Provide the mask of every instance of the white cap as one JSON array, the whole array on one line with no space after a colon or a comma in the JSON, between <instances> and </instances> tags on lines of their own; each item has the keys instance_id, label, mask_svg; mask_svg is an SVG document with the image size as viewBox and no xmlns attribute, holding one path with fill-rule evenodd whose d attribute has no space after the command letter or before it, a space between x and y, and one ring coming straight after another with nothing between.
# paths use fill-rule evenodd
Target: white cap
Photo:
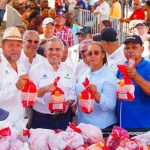
<instances>
[{"instance_id":1,"label":"white cap","mask_svg":"<svg viewBox=\"0 0 150 150\"><path fill-rule=\"evenodd\" d=\"M55 26L55 23L56 25L55 21L51 18L46 18L44 19L42 24L45 25L49 23L53 23L51 24Z\"/></svg>"}]
</instances>

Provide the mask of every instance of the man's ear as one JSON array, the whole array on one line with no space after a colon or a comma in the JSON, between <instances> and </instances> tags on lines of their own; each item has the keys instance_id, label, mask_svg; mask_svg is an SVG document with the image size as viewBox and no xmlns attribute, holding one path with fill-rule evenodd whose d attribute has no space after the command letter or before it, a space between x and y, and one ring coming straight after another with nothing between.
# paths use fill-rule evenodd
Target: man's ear
<instances>
[{"instance_id":1,"label":"man's ear","mask_svg":"<svg viewBox=\"0 0 150 150\"><path fill-rule=\"evenodd\" d=\"M141 47L142 53L144 50L144 46Z\"/></svg>"}]
</instances>

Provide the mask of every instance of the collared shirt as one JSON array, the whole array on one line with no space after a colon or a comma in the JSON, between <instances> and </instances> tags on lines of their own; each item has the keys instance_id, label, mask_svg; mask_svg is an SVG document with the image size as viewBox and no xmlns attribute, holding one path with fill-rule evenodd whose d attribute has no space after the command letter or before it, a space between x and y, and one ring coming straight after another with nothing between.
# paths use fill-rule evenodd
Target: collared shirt
<instances>
[{"instance_id":1,"label":"collared shirt","mask_svg":"<svg viewBox=\"0 0 150 150\"><path fill-rule=\"evenodd\" d=\"M134 11L129 18L131 20L145 20L145 14L143 8L141 8L139 9Z\"/></svg>"},{"instance_id":2,"label":"collared shirt","mask_svg":"<svg viewBox=\"0 0 150 150\"><path fill-rule=\"evenodd\" d=\"M74 39L73 34L71 29L65 26L64 27L62 31L57 31L57 30L56 28L54 32L55 36L56 36L61 39L65 41L64 42L70 47L73 46L75 42L74 43Z\"/></svg>"},{"instance_id":3,"label":"collared shirt","mask_svg":"<svg viewBox=\"0 0 150 150\"><path fill-rule=\"evenodd\" d=\"M82 5L84 7L81 9L86 9L86 5L84 1L82 0L81 0L75 4L77 5L75 6L79 6Z\"/></svg>"},{"instance_id":4,"label":"collared shirt","mask_svg":"<svg viewBox=\"0 0 150 150\"><path fill-rule=\"evenodd\" d=\"M75 73L76 81L77 83L80 79L80 77L83 76L81 75L85 73L88 68L89 70L89 66L85 63L84 63L82 59L77 65L76 70L75 68Z\"/></svg>"},{"instance_id":5,"label":"collared shirt","mask_svg":"<svg viewBox=\"0 0 150 150\"><path fill-rule=\"evenodd\" d=\"M80 25L74 24L73 25L72 30L74 38L75 44L78 44L78 39L76 34L78 30L79 26Z\"/></svg>"},{"instance_id":6,"label":"collared shirt","mask_svg":"<svg viewBox=\"0 0 150 150\"><path fill-rule=\"evenodd\" d=\"M29 63L29 59L28 58L24 52L23 49L21 53L20 61L22 61L26 69L26 70L28 74L31 68L32 67L37 64L42 62L46 61L45 57L42 56L38 54L37 53L33 59L32 63Z\"/></svg>"},{"instance_id":7,"label":"collared shirt","mask_svg":"<svg viewBox=\"0 0 150 150\"><path fill-rule=\"evenodd\" d=\"M73 70L70 67L63 63L60 64L58 70L55 72L52 67L47 60L43 63L41 63L33 67L30 72L30 76L31 78L37 86L39 88L41 88L50 84L54 82L55 78L59 76L60 78L60 80L58 82L58 87L62 89L64 91L65 95L65 100L67 101L71 99L74 100L76 99L75 92L75 79ZM49 109L48 110L48 105L50 101L50 97L51 93L47 92L49 93L44 94L44 96L43 97L39 97L38 96L37 101L34 107L35 110L41 113L49 114L51 113Z\"/></svg>"},{"instance_id":8,"label":"collared shirt","mask_svg":"<svg viewBox=\"0 0 150 150\"><path fill-rule=\"evenodd\" d=\"M101 16L100 19L101 20L108 20L109 18L110 12L110 8L109 4L105 1L104 2L99 5L101 6L96 7L96 10L94 11L99 11Z\"/></svg>"},{"instance_id":9,"label":"collared shirt","mask_svg":"<svg viewBox=\"0 0 150 150\"><path fill-rule=\"evenodd\" d=\"M94 72L91 72L91 69L89 69L84 73L80 79L80 80L76 85L76 93L77 95L85 89L83 86L82 82L84 81L87 76L91 84L95 84L97 88L97 91L101 94L100 103L98 103L94 102L94 109L92 113L89 114L83 113L79 108L77 113L78 115L78 121L79 123L83 123L92 124L102 129L103 129L117 122L117 119L115 114L116 100L116 95L117 79L115 75L112 72L107 66L104 66L98 70Z\"/></svg>"},{"instance_id":10,"label":"collared shirt","mask_svg":"<svg viewBox=\"0 0 150 150\"><path fill-rule=\"evenodd\" d=\"M78 44L73 46L69 48L68 49L68 56L66 61L64 62L69 66L70 66L74 71L79 61L79 44Z\"/></svg>"},{"instance_id":11,"label":"collared shirt","mask_svg":"<svg viewBox=\"0 0 150 150\"><path fill-rule=\"evenodd\" d=\"M150 110L149 112L150 106L150 96L146 94L138 84L134 81L133 82L133 83L135 87L135 93L134 91L135 99L132 101L118 101L117 110L119 118L120 124L123 128L136 128L140 129L145 128L150 128ZM140 63L136 66L136 70L139 75L147 81L150 82L150 62L146 61L147 60L142 59ZM122 78L122 75L119 71L118 76L118 78Z\"/></svg>"},{"instance_id":12,"label":"collared shirt","mask_svg":"<svg viewBox=\"0 0 150 150\"><path fill-rule=\"evenodd\" d=\"M110 10L110 17L114 17L118 19L122 18L121 17L121 12L122 14L121 9L121 4L117 1L113 3Z\"/></svg>"},{"instance_id":13,"label":"collared shirt","mask_svg":"<svg viewBox=\"0 0 150 150\"><path fill-rule=\"evenodd\" d=\"M18 80L19 76L26 74L25 68L22 63L21 64L18 60L16 63L17 63L17 72L13 69L7 60L2 53L1 57L0 66L0 107L9 112L9 115L6 121L10 122L14 125L18 123L16 122L23 120L23 108L21 102L20 93L16 87L16 84Z\"/></svg>"},{"instance_id":14,"label":"collared shirt","mask_svg":"<svg viewBox=\"0 0 150 150\"><path fill-rule=\"evenodd\" d=\"M126 61L126 59L124 55L124 51L123 48L124 50L124 45L121 45L119 48L114 51L111 55L107 55L108 68L109 67L116 75L117 73L117 69L118 71L117 65L120 64L124 64Z\"/></svg>"}]
</instances>

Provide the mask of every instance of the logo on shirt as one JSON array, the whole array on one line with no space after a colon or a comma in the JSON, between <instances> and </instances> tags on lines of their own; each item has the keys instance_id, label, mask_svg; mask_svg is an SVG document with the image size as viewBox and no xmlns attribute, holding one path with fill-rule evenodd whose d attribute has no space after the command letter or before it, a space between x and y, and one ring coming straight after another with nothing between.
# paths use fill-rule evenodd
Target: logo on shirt
<instances>
[{"instance_id":1,"label":"logo on shirt","mask_svg":"<svg viewBox=\"0 0 150 150\"><path fill-rule=\"evenodd\" d=\"M64 78L69 79L71 79L69 76L68 72L65 77L64 75Z\"/></svg>"},{"instance_id":2,"label":"logo on shirt","mask_svg":"<svg viewBox=\"0 0 150 150\"><path fill-rule=\"evenodd\" d=\"M47 79L47 75L45 74L43 74L42 78L45 79Z\"/></svg>"}]
</instances>

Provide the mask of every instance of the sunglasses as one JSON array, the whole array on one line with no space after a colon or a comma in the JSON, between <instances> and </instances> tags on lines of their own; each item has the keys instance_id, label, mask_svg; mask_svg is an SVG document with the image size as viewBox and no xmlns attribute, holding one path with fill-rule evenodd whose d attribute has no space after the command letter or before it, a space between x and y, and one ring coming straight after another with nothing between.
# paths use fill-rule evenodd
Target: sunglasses
<instances>
[{"instance_id":1,"label":"sunglasses","mask_svg":"<svg viewBox=\"0 0 150 150\"><path fill-rule=\"evenodd\" d=\"M134 3L133 5L140 5L138 3Z\"/></svg>"},{"instance_id":2,"label":"sunglasses","mask_svg":"<svg viewBox=\"0 0 150 150\"><path fill-rule=\"evenodd\" d=\"M91 52L87 52L87 56L92 56L94 53L95 56L99 55L100 51L96 51L96 49L94 52L90 51Z\"/></svg>"},{"instance_id":3,"label":"sunglasses","mask_svg":"<svg viewBox=\"0 0 150 150\"><path fill-rule=\"evenodd\" d=\"M27 42L31 44L31 43L38 44L39 44L39 41L27 40Z\"/></svg>"}]
</instances>

